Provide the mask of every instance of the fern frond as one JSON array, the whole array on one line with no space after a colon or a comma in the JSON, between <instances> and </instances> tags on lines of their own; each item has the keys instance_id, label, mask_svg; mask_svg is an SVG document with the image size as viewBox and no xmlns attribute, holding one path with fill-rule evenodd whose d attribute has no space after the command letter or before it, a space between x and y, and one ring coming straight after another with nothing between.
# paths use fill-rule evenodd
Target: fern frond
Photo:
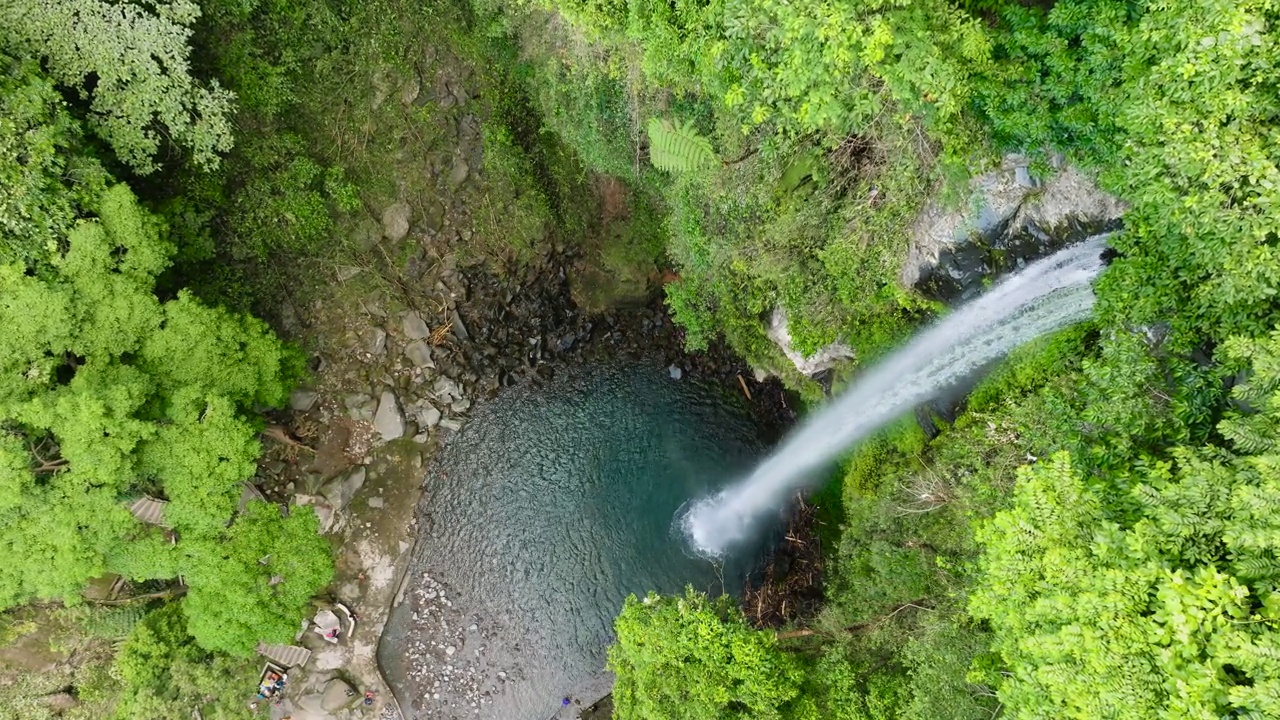
<instances>
[{"instance_id":1,"label":"fern frond","mask_svg":"<svg viewBox=\"0 0 1280 720\"><path fill-rule=\"evenodd\" d=\"M148 609L144 603L134 603L117 607L97 607L87 608L79 623L87 634L106 639L121 639L127 636L136 624L142 620Z\"/></svg>"},{"instance_id":2,"label":"fern frond","mask_svg":"<svg viewBox=\"0 0 1280 720\"><path fill-rule=\"evenodd\" d=\"M690 123L677 124L667 119L652 118L648 126L648 133L650 144L650 160L654 167L668 172L681 173L710 168L717 164L718 158L711 145L710 141L698 133Z\"/></svg>"},{"instance_id":3,"label":"fern frond","mask_svg":"<svg viewBox=\"0 0 1280 720\"><path fill-rule=\"evenodd\" d=\"M1251 555L1238 558L1232 563L1232 571L1240 577L1251 579L1263 579L1274 578L1280 574L1280 563L1276 559L1266 555Z\"/></svg>"},{"instance_id":4,"label":"fern frond","mask_svg":"<svg viewBox=\"0 0 1280 720\"><path fill-rule=\"evenodd\" d=\"M1225 419L1219 423L1219 431L1233 444L1237 451L1247 454L1259 454L1273 450L1276 444L1274 423L1271 418L1260 415L1237 415Z\"/></svg>"}]
</instances>

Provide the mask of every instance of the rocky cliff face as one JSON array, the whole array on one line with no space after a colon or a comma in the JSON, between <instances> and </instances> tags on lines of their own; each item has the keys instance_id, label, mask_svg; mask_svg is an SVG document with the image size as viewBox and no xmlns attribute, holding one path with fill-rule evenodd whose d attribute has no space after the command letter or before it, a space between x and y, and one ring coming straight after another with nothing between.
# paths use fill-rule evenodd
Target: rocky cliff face
<instances>
[{"instance_id":1,"label":"rocky cliff face","mask_svg":"<svg viewBox=\"0 0 1280 720\"><path fill-rule=\"evenodd\" d=\"M912 225L910 247L899 277L901 283L932 299L952 304L971 299L996 279L1071 244L1102 232L1117 229L1127 208L1123 202L1101 190L1091 178L1077 168L1057 161L1052 175L1045 181L1033 175L1028 158L1007 154L999 168L970 179L968 201L950 210L938 200L929 202ZM767 321L767 334L801 373L810 377L835 367L854 355L847 345L838 341L806 357L791 346L785 312L778 308Z\"/></svg>"},{"instance_id":2,"label":"rocky cliff face","mask_svg":"<svg viewBox=\"0 0 1280 720\"><path fill-rule=\"evenodd\" d=\"M1009 154L998 169L972 178L970 201L960 208L948 210L935 201L926 206L913 227L909 254L899 277L904 285L913 287L928 297L946 302L964 301L978 294L992 280L1086 237L1118 227L1126 206L1116 198L1100 190L1092 179L1075 167L1058 164L1054 174L1044 182L1032 175L1027 158Z\"/></svg>"}]
</instances>

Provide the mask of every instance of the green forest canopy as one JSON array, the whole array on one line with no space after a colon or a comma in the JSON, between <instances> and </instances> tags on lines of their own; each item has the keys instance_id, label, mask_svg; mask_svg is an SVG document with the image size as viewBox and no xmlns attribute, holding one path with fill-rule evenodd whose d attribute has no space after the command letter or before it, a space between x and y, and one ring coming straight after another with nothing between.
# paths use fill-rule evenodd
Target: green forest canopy
<instances>
[{"instance_id":1,"label":"green forest canopy","mask_svg":"<svg viewBox=\"0 0 1280 720\"><path fill-rule=\"evenodd\" d=\"M306 603L332 576L329 549L309 508L282 515L276 507L254 502L237 516L241 483L254 475L258 454L259 408L281 406L301 371L300 357L258 320L202 303L186 291L159 297L157 284L178 251L166 218L148 209L105 168L121 160L139 174L154 171L162 140L187 153L193 166L210 168L230 145L230 93L193 79L188 63L190 27L200 12L193 2L164 3L151 7L90 2L36 3L0 3L0 141L4 199L0 209L0 461L0 542L10 559L0 571L0 609L39 599L77 603L88 580L113 572L137 581L185 579L189 589L180 606L188 619L182 625L206 650L245 655L260 641L288 641ZM128 502L144 494L166 498L164 528L141 524L128 512Z\"/></svg>"},{"instance_id":2,"label":"green forest canopy","mask_svg":"<svg viewBox=\"0 0 1280 720\"><path fill-rule=\"evenodd\" d=\"M898 281L911 224L929 197L963 195L963 179L1010 150L1042 160L1060 150L1129 204L1115 260L1099 282L1097 319L1022 350L971 394L966 411L932 440L904 425L857 448L824 498L830 521L826 607L800 642L750 628L728 601L695 595L627 602L609 662L619 674L618 717L943 718L1278 717L1276 465L1279 198L1277 5L1269 0L1055 0L784 0L456 2L0 0L0 541L11 561L0 569L0 605L77 597L88 579L113 571L138 580L187 579L188 596L141 621L117 658L122 712L155 717L219 690L205 663L242 673L228 656L291 634L304 604L332 576L328 550L311 511L253 504L233 519L240 482L253 474L261 407L279 406L299 374L299 358L259 321L191 291L231 260L250 271L281 257L340 253L333 231L363 200L310 122L369 99L328 93L311 69L398 67L438 31L499 90L483 120L488 168L519 167L532 237L574 201L547 179L591 170L623 179L645 222L642 241L606 256L673 265L666 303L695 348L719 336L752 363L777 360L761 319L781 305L802 350L841 336L866 360L883 351L937 309ZM165 497L169 531L135 522L124 503L144 493ZM549 166L548 136L568 149L568 169Z\"/></svg>"},{"instance_id":3,"label":"green forest canopy","mask_svg":"<svg viewBox=\"0 0 1280 720\"><path fill-rule=\"evenodd\" d=\"M163 222L143 209L125 185L114 185L95 201L99 217L77 221L64 239L66 250L48 257L49 266L33 273L16 262L0 268L0 323L8 329L0 343L0 487L4 521L0 541L12 557L0 573L0 604L7 607L32 599L75 599L89 579L112 571L136 580L187 578L191 592L185 603L194 635L209 649L246 653L259 641L291 638L296 616L314 592L328 582L327 543L316 535L316 518L300 508L284 520L268 506L254 507L230 524L244 481L253 475L259 448L254 407L281 405L296 374L297 358L257 320L206 306L184 292L165 302L155 296L155 277L167 266L173 247L163 240ZM164 519L179 539L174 543L161 528L143 526L127 511L126 500L146 493L168 498ZM267 580L279 573L285 581L271 590ZM265 565L256 561L269 554L274 561Z\"/></svg>"}]
</instances>

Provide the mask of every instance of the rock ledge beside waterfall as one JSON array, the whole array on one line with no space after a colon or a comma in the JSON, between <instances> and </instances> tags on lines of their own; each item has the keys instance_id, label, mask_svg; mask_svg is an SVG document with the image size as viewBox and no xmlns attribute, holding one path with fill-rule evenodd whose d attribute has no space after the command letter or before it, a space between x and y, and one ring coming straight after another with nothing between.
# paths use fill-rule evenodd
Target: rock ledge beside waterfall
<instances>
[{"instance_id":1,"label":"rock ledge beside waterfall","mask_svg":"<svg viewBox=\"0 0 1280 720\"><path fill-rule=\"evenodd\" d=\"M770 340L781 349L783 353L801 373L810 377L834 367L840 362L854 357L854 351L846 344L838 341L825 345L810 355L806 355L794 348L788 326L788 318L784 309L780 307L774 309L766 333Z\"/></svg>"},{"instance_id":2,"label":"rock ledge beside waterfall","mask_svg":"<svg viewBox=\"0 0 1280 720\"><path fill-rule=\"evenodd\" d=\"M914 222L907 259L900 274L901 282L934 299L950 302L966 300L976 295L992 280L1092 235L1119 227L1120 219L1128 206L1099 188L1093 180L1077 168L1059 163L1057 171L1044 182L1032 175L1029 159L1018 155L1007 155L998 169L974 177L970 182L971 194L968 202L957 209L946 209L936 200L929 203Z\"/></svg>"},{"instance_id":3,"label":"rock ledge beside waterfall","mask_svg":"<svg viewBox=\"0 0 1280 720\"><path fill-rule=\"evenodd\" d=\"M949 209L936 199L929 202L913 222L907 256L899 275L900 282L933 299L949 303L963 302L979 294L991 281L1090 236L1118 228L1127 205L1099 188L1096 182L1078 168L1055 161L1055 173L1045 181L1033 175L1029 158L1013 154L1005 156L999 168L973 177L969 182L970 197L958 207ZM855 356L849 345L839 339L806 356L793 347L785 310L776 307L767 322L766 334L800 373L812 378Z\"/></svg>"}]
</instances>

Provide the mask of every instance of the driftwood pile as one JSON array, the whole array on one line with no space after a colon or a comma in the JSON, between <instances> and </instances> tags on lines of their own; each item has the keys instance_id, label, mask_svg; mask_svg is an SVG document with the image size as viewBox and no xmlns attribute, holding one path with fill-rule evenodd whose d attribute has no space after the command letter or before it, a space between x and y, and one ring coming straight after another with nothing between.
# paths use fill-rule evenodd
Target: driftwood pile
<instances>
[{"instance_id":1,"label":"driftwood pile","mask_svg":"<svg viewBox=\"0 0 1280 720\"><path fill-rule=\"evenodd\" d=\"M782 541L767 560L762 571L749 578L742 599L742 608L749 621L757 628L776 628L797 623L815 616L821 608L822 598L823 556L818 531L817 508L798 495L792 509Z\"/></svg>"}]
</instances>

